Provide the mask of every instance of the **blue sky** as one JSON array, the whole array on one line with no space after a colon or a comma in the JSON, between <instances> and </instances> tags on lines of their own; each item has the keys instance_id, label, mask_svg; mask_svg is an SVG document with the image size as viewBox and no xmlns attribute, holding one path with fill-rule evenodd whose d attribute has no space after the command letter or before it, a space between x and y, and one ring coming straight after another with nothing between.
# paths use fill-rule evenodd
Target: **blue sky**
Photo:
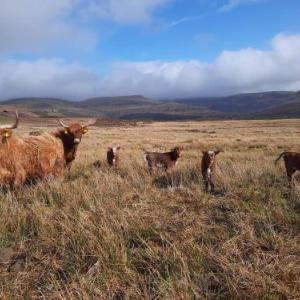
<instances>
[{"instance_id":1,"label":"blue sky","mask_svg":"<svg viewBox=\"0 0 300 300\"><path fill-rule=\"evenodd\" d=\"M78 100L89 97L107 95L142 94L149 97L161 98L211 96L270 90L300 90L299 54L300 50L300 0L101 0L0 0L0 99L29 96L59 97Z\"/></svg>"}]
</instances>

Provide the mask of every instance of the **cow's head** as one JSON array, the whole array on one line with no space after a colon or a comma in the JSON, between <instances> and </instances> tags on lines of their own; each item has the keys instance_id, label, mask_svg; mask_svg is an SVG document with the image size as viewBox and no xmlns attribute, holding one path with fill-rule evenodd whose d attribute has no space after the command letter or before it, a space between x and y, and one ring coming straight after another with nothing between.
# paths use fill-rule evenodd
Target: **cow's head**
<instances>
[{"instance_id":1,"label":"cow's head","mask_svg":"<svg viewBox=\"0 0 300 300\"><path fill-rule=\"evenodd\" d=\"M216 156L221 152L223 151L219 149L216 150L213 150L203 151L203 155L207 164L207 167L210 168L214 163Z\"/></svg>"},{"instance_id":2,"label":"cow's head","mask_svg":"<svg viewBox=\"0 0 300 300\"><path fill-rule=\"evenodd\" d=\"M179 146L175 147L174 150L173 148L171 152L173 152L177 158L180 158L183 154L183 147Z\"/></svg>"},{"instance_id":3,"label":"cow's head","mask_svg":"<svg viewBox=\"0 0 300 300\"><path fill-rule=\"evenodd\" d=\"M17 110L15 113L16 119L14 124L10 125L1 125L0 128L0 143L3 144L12 136L13 130L13 129L17 128L19 121L18 114Z\"/></svg>"},{"instance_id":4,"label":"cow's head","mask_svg":"<svg viewBox=\"0 0 300 300\"><path fill-rule=\"evenodd\" d=\"M106 151L110 153L115 157L116 156L118 152L121 148L121 146L117 146L119 147L108 147L108 151Z\"/></svg>"},{"instance_id":5,"label":"cow's head","mask_svg":"<svg viewBox=\"0 0 300 300\"><path fill-rule=\"evenodd\" d=\"M71 145L76 145L80 143L81 141L82 135L86 134L88 131L88 127L92 125L97 121L95 120L90 120L87 124L73 123L69 125L65 124L62 120L58 120L60 125L64 128L62 133L63 137L62 135L64 141Z\"/></svg>"}]
</instances>

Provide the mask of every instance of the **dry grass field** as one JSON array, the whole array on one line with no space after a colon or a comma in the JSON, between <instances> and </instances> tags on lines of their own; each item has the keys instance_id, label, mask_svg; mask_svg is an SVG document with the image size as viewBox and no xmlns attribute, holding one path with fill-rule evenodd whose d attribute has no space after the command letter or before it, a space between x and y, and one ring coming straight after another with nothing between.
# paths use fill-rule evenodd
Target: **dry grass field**
<instances>
[{"instance_id":1,"label":"dry grass field","mask_svg":"<svg viewBox=\"0 0 300 300\"><path fill-rule=\"evenodd\" d=\"M274 160L284 150L300 150L300 120L268 121L233 121L160 123L138 124L134 127L93 127L83 139L71 171L63 180L57 179L13 192L0 193L0 299L242 299L300 299L300 184L292 192L288 189L282 161L275 167ZM176 145L184 145L185 152L173 174L168 175L158 172L152 176L147 172L143 158L143 150L167 150ZM214 196L204 192L200 169L201 150L209 149L218 147L224 150L218 157L217 192ZM105 158L107 146L122 145L122 164L119 170L110 169L106 164ZM38 128L40 124L28 125L21 124L16 134L21 135ZM96 168L92 163L100 159L100 167Z\"/></svg>"}]
</instances>

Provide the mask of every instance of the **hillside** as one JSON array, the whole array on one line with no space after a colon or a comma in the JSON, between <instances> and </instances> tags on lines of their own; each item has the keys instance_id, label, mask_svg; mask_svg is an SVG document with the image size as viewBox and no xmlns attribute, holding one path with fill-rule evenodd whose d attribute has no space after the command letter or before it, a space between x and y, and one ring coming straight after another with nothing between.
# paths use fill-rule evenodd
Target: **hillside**
<instances>
[{"instance_id":1,"label":"hillside","mask_svg":"<svg viewBox=\"0 0 300 300\"><path fill-rule=\"evenodd\" d=\"M276 116L279 117L291 116L295 116L293 111L290 111L291 115L285 110L281 116L280 111L280 107L288 106L290 102L297 104L298 102L300 108L300 92L288 92L274 91L276 92L253 93L236 95L224 97L197 98L187 99L182 99L176 100L176 102L187 105L199 106L200 107L205 107L208 109L224 113L228 116L251 116L255 117L258 116L262 116L264 111L269 111L269 114L272 115L272 109L277 110Z\"/></svg>"},{"instance_id":2,"label":"hillside","mask_svg":"<svg viewBox=\"0 0 300 300\"><path fill-rule=\"evenodd\" d=\"M209 116L217 117L222 114L203 108L169 101L165 102L154 100L140 96L124 96L122 97L103 97L93 98L77 102L68 101L60 99L40 98L28 98L14 99L0 102L0 112L9 111L17 109L24 115L46 117L84 117L93 116L101 118L110 118L131 120L134 119L159 120L201 119Z\"/></svg>"},{"instance_id":3,"label":"hillside","mask_svg":"<svg viewBox=\"0 0 300 300\"><path fill-rule=\"evenodd\" d=\"M18 109L22 113L29 116L48 117L76 117L83 116L81 117L95 116L95 111L78 106L76 102L69 101L61 99L51 98L19 98L0 102L0 111L11 110Z\"/></svg>"},{"instance_id":4,"label":"hillside","mask_svg":"<svg viewBox=\"0 0 300 300\"><path fill-rule=\"evenodd\" d=\"M50 98L26 98L14 99L0 102L0 112L10 111L17 109L25 116L46 117L89 117L108 118L128 120L177 120L200 119L265 118L291 118L300 117L300 92L286 92L276 91L274 92L252 93L221 97L195 98L164 100L155 100L138 95L113 97L96 97L76 102Z\"/></svg>"}]
</instances>

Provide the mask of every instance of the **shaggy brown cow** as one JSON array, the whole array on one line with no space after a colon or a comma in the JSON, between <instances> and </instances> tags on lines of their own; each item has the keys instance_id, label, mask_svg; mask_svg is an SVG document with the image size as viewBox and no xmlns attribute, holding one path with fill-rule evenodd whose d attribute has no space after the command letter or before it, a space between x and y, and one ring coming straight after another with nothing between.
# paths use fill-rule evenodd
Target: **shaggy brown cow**
<instances>
[{"instance_id":1,"label":"shaggy brown cow","mask_svg":"<svg viewBox=\"0 0 300 300\"><path fill-rule=\"evenodd\" d=\"M2 125L0 128L0 181L0 186L19 185L23 181L25 177L25 173L23 170L19 157L20 157L19 152L23 147L23 141L19 138L13 134L13 129L17 128L19 120L17 110L16 113L16 119L14 125Z\"/></svg>"},{"instance_id":2,"label":"shaggy brown cow","mask_svg":"<svg viewBox=\"0 0 300 300\"><path fill-rule=\"evenodd\" d=\"M19 119L17 110L15 113L16 119L14 124L10 125L1 125L0 128L0 134L1 144L2 144L6 143L7 139L12 136L12 130L18 127Z\"/></svg>"},{"instance_id":3,"label":"shaggy brown cow","mask_svg":"<svg viewBox=\"0 0 300 300\"><path fill-rule=\"evenodd\" d=\"M75 158L78 146L81 141L83 135L88 132L88 127L92 125L97 121L95 120L91 120L85 125L83 125L79 123L73 123L69 125L66 125L63 121L59 120L60 125L62 125L63 129L60 129L52 133L54 136L60 139L63 145L64 150L64 154L66 165L66 166L69 170L71 166L71 164Z\"/></svg>"},{"instance_id":4,"label":"shaggy brown cow","mask_svg":"<svg viewBox=\"0 0 300 300\"><path fill-rule=\"evenodd\" d=\"M292 186L293 182L293 177L296 171L300 171L300 153L294 152L284 152L279 155L279 156L275 161L275 165L282 157L284 160L285 166L288 179L290 187Z\"/></svg>"},{"instance_id":5,"label":"shaggy brown cow","mask_svg":"<svg viewBox=\"0 0 300 300\"><path fill-rule=\"evenodd\" d=\"M151 174L153 170L155 168L162 168L166 171L173 168L177 163L179 158L182 156L183 152L183 148L181 147L176 147L169 152L162 153L154 152L145 152L144 154L144 158L148 165L148 167Z\"/></svg>"},{"instance_id":6,"label":"shaggy brown cow","mask_svg":"<svg viewBox=\"0 0 300 300\"><path fill-rule=\"evenodd\" d=\"M67 126L64 124L64 129L58 130L51 134L47 133L43 133L39 135L30 135L22 139L13 136L6 141L0 148L0 185L8 185L12 187L17 187L27 182L36 182L34 181L56 176L60 176L64 174L66 168L70 168L71 163L75 158L77 148L83 134L87 132L87 126L92 124L82 125L77 123Z\"/></svg>"},{"instance_id":7,"label":"shaggy brown cow","mask_svg":"<svg viewBox=\"0 0 300 300\"><path fill-rule=\"evenodd\" d=\"M35 131L33 131L29 132L29 135L34 136L39 136L43 134L44 132L45 131L37 130Z\"/></svg>"},{"instance_id":8,"label":"shaggy brown cow","mask_svg":"<svg viewBox=\"0 0 300 300\"><path fill-rule=\"evenodd\" d=\"M109 147L107 153L107 161L109 165L109 166L114 167L118 167L120 158L119 151L122 148L119 146L117 147Z\"/></svg>"},{"instance_id":9,"label":"shaggy brown cow","mask_svg":"<svg viewBox=\"0 0 300 300\"><path fill-rule=\"evenodd\" d=\"M46 178L60 176L64 174L66 169L70 171L71 164L75 158L78 146L81 141L82 135L88 132L88 126L92 125L95 121L90 121L87 125L82 125L79 123L75 123L67 125L59 119L59 123L63 128L50 133L42 133L38 135L31 135L24 140L31 150L26 156L34 160L31 163L32 167L28 166L26 167L27 173L26 180L32 182Z\"/></svg>"},{"instance_id":10,"label":"shaggy brown cow","mask_svg":"<svg viewBox=\"0 0 300 300\"><path fill-rule=\"evenodd\" d=\"M218 149L219 150L215 150L203 151L203 155L201 163L201 170L205 186L206 191L208 192L210 185L211 192L214 192L215 190L216 160L216 156L222 151Z\"/></svg>"}]
</instances>

